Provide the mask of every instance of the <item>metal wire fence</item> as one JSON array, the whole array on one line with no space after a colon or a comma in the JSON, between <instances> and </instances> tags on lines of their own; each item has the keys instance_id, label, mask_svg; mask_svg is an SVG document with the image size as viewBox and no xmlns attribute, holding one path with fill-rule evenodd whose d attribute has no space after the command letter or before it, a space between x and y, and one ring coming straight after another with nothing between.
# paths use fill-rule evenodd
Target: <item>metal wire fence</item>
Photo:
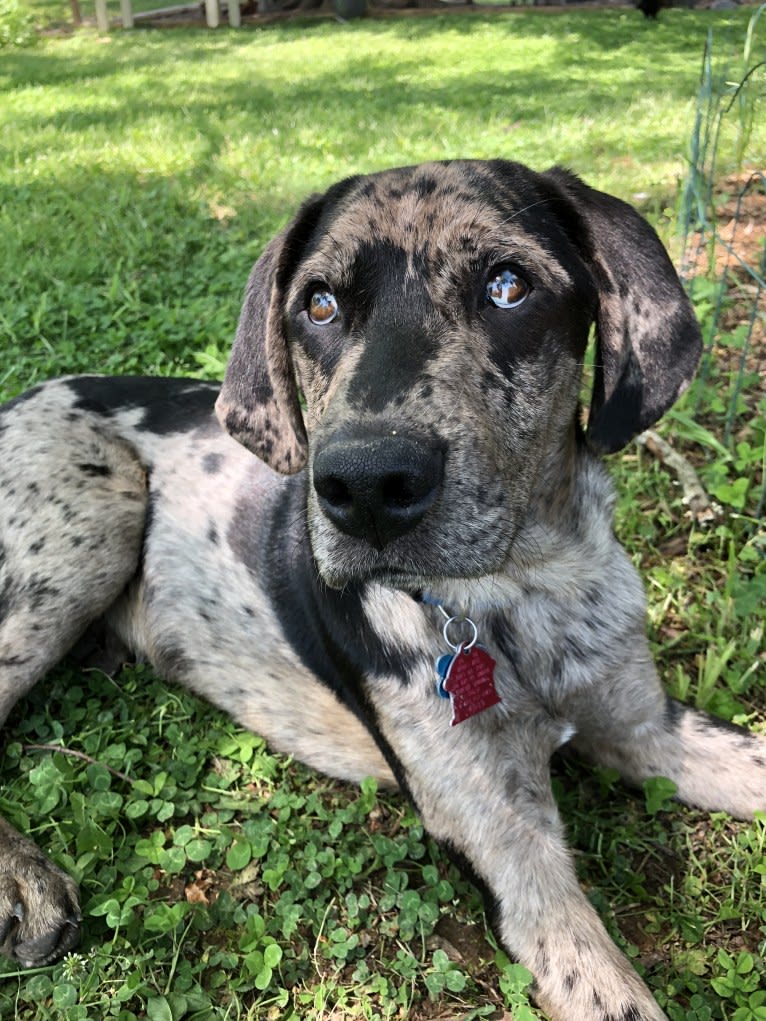
<instances>
[{"instance_id":1,"label":"metal wire fence","mask_svg":"<svg viewBox=\"0 0 766 1021\"><path fill-rule=\"evenodd\" d=\"M763 153L759 158L752 140L766 97L766 60L757 58L766 51L758 31L766 26L766 3L755 10L749 23L740 60L722 65L709 34L704 54L687 177L678 218L682 249L682 271L704 327L705 348L700 372L681 414L707 433L710 446L714 438L722 458L735 459L743 497L741 509L762 516L766 491L764 480L764 441L766 437L766 169Z\"/></svg>"}]
</instances>

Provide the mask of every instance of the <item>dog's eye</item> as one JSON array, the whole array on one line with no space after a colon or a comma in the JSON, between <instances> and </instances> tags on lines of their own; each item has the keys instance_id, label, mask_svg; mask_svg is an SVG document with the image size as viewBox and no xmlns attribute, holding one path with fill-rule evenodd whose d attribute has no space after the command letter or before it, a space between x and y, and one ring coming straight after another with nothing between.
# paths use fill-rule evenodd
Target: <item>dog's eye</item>
<instances>
[{"instance_id":1,"label":"dog's eye","mask_svg":"<svg viewBox=\"0 0 766 1021\"><path fill-rule=\"evenodd\" d=\"M308 315L311 322L317 325L325 325L331 323L337 316L339 312L338 302L333 294L326 290L317 290L311 294L308 309Z\"/></svg>"},{"instance_id":2,"label":"dog's eye","mask_svg":"<svg viewBox=\"0 0 766 1021\"><path fill-rule=\"evenodd\" d=\"M505 309L516 307L525 299L529 292L529 285L510 268L504 267L492 272L488 281L486 291L487 299L493 303L496 307Z\"/></svg>"}]
</instances>

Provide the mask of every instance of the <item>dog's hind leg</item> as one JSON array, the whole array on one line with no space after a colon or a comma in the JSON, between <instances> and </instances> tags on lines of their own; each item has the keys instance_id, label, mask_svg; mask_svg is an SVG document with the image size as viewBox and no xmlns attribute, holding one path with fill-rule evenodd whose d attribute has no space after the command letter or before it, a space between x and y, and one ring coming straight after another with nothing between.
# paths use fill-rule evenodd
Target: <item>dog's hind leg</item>
<instances>
[{"instance_id":1,"label":"dog's hind leg","mask_svg":"<svg viewBox=\"0 0 766 1021\"><path fill-rule=\"evenodd\" d=\"M607 687L596 691L597 698L577 720L577 736L573 742L574 747L598 764L614 768L630 783L637 785L652 777L664 776L676 783L678 799L687 804L710 811L726 811L736 818L750 819L757 810L766 811L766 738L668 698L662 690L647 651L644 662L633 666Z\"/></svg>"},{"instance_id":2,"label":"dog's hind leg","mask_svg":"<svg viewBox=\"0 0 766 1021\"><path fill-rule=\"evenodd\" d=\"M106 433L82 413L57 407L45 392L0 417L0 709L0 723L15 702L72 647L88 625L115 600L136 571L141 550L147 499L146 474L131 446Z\"/></svg>"},{"instance_id":3,"label":"dog's hind leg","mask_svg":"<svg viewBox=\"0 0 766 1021\"><path fill-rule=\"evenodd\" d=\"M14 703L69 650L85 629L117 598L136 571L140 555L147 497L145 473L130 446L104 434L84 415L59 404L54 386L0 414L0 723L4 720ZM41 965L65 953L77 941L79 914L75 882L45 858L33 843L0 819L0 950L26 966Z\"/></svg>"}]
</instances>

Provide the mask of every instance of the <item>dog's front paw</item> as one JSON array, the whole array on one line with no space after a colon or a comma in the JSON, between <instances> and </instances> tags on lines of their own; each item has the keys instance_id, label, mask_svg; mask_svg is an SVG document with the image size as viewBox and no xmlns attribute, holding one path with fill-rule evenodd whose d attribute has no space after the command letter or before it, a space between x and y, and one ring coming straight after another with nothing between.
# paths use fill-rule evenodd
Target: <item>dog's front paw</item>
<instances>
[{"instance_id":1,"label":"dog's front paw","mask_svg":"<svg viewBox=\"0 0 766 1021\"><path fill-rule=\"evenodd\" d=\"M77 886L67 874L47 859L31 841L14 832L10 839L4 824L0 829L0 951L24 967L40 966L60 958L78 943L81 919Z\"/></svg>"}]
</instances>

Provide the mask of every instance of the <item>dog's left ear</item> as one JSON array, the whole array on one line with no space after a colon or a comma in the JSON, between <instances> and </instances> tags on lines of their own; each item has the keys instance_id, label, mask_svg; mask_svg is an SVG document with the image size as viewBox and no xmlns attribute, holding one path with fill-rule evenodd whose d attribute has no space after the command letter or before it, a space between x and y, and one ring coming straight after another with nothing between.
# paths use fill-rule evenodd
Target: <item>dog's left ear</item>
<instances>
[{"instance_id":1,"label":"dog's left ear","mask_svg":"<svg viewBox=\"0 0 766 1021\"><path fill-rule=\"evenodd\" d=\"M314 197L306 202L286 229L270 242L254 266L247 284L236 335L220 393L216 402L216 413L224 429L276 471L292 475L304 467L307 456L307 440L283 322L285 290L294 268L321 213L323 202L322 197Z\"/></svg>"},{"instance_id":2,"label":"dog's left ear","mask_svg":"<svg viewBox=\"0 0 766 1021\"><path fill-rule=\"evenodd\" d=\"M631 206L612 196L593 190L567 171L555 168L544 175L569 202L562 218L569 234L589 263L599 293L596 323L597 343L594 385L587 432L588 444L601 453L611 453L625 446L629 440L658 420L691 382L702 350L701 334L693 309L666 251L653 229Z\"/></svg>"}]
</instances>

